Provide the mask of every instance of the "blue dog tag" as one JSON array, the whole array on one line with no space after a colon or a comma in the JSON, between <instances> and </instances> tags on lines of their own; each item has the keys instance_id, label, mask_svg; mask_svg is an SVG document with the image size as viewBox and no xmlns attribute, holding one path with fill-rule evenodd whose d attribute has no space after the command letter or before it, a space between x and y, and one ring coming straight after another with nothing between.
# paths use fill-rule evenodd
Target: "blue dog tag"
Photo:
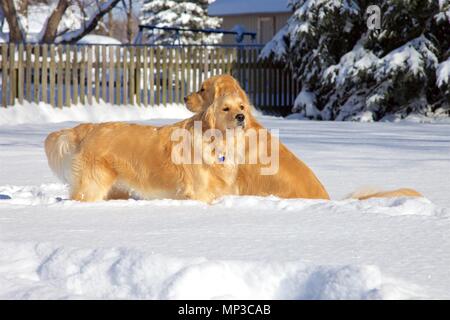
<instances>
[{"instance_id":1,"label":"blue dog tag","mask_svg":"<svg viewBox=\"0 0 450 320\"><path fill-rule=\"evenodd\" d=\"M218 159L220 163L223 163L225 160L225 156L223 155L224 156L220 156Z\"/></svg>"}]
</instances>

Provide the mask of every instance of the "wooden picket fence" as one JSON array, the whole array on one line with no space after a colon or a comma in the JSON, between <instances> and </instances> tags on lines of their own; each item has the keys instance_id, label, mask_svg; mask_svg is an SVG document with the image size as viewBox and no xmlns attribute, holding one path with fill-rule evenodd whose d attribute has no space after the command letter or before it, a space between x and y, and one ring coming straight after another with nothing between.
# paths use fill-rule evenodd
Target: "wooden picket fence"
<instances>
[{"instance_id":1,"label":"wooden picket fence","mask_svg":"<svg viewBox=\"0 0 450 320\"><path fill-rule=\"evenodd\" d=\"M188 93L199 90L202 81L211 76L226 73L231 74L238 79L256 107L264 111L283 115L289 113L295 97L299 90L298 84L284 66L267 61L257 60L261 48L203 47L169 47L90 45L2 44L0 55L1 90L0 95L2 106L6 107L27 101L37 103L43 102L59 108L78 104L91 105L95 102L104 102L116 105L132 105L145 106L164 105L184 103L183 99Z\"/></svg>"}]
</instances>

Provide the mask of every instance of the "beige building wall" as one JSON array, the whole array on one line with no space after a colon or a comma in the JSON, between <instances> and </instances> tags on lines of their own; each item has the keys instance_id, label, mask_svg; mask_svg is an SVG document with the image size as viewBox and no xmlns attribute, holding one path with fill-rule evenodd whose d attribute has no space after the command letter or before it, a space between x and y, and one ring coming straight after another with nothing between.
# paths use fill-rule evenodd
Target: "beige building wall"
<instances>
[{"instance_id":1,"label":"beige building wall","mask_svg":"<svg viewBox=\"0 0 450 320\"><path fill-rule=\"evenodd\" d=\"M233 29L234 26L238 25L242 25L246 31L257 33L257 37L254 43L257 44L266 44L286 23L291 14L289 13L268 13L264 14L260 14L250 14L222 16L223 21L222 25L222 29L229 30ZM235 44L234 36L230 35L225 35L223 39L223 44ZM252 43L250 37L246 36L244 43Z\"/></svg>"}]
</instances>

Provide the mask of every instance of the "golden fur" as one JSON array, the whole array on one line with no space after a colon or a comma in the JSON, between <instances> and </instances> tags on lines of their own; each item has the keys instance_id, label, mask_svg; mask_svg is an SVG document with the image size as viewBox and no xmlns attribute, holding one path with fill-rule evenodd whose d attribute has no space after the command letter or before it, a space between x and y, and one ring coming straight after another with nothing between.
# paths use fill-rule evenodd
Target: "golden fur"
<instances>
[{"instance_id":1,"label":"golden fur","mask_svg":"<svg viewBox=\"0 0 450 320\"><path fill-rule=\"evenodd\" d=\"M278 173L272 176L264 176L260 175L258 166L250 165L240 165L237 180L240 195L257 195L261 196L274 195L283 198L310 198L329 199L328 193L309 167L300 160L281 143L279 152L280 160L280 168ZM201 112L216 99L221 96L232 94L237 94L248 101L246 94L237 81L231 75L222 75L212 77L204 81L199 91L192 93L185 99L187 108L193 112ZM375 197L394 197L403 196L420 197L423 195L412 189L402 188L397 190L387 191L380 191L369 193L365 192L361 194L355 193L351 197L362 200ZM254 128L263 128L260 124L255 121Z\"/></svg>"},{"instance_id":2,"label":"golden fur","mask_svg":"<svg viewBox=\"0 0 450 320\"><path fill-rule=\"evenodd\" d=\"M57 177L71 186L71 199L83 201L94 201L108 199L126 199L132 196L140 198L159 198L194 199L209 202L220 196L231 194L269 196L273 195L283 198L298 198L329 199L328 193L309 167L300 160L280 142L279 147L279 171L273 175L261 175L262 163L233 165L227 164L173 164L171 158L172 142L170 138L174 130L182 128L192 131L194 121L202 121L203 129L216 128L222 130L236 125L234 117L238 113L245 113L245 129L267 130L255 120L251 113L251 105L246 94L235 79L228 75L214 76L206 80L199 91L191 94L185 99L188 109L196 113L192 118L167 126L159 127L120 123L82 124L70 129L65 129L49 134L45 142L45 149L50 167ZM392 191L356 192L350 197L362 200L374 197L421 196L417 191L410 189L400 189ZM268 148L271 153L271 140L275 138L268 134L268 141L258 140L257 148ZM246 144L245 156L252 152L252 147ZM230 111L223 113L221 108L226 103Z\"/></svg>"},{"instance_id":3,"label":"golden fur","mask_svg":"<svg viewBox=\"0 0 450 320\"><path fill-rule=\"evenodd\" d=\"M355 192L348 197L351 198L361 200L365 200L371 198L381 198L404 197L424 197L420 193L413 189L407 188L401 188L394 190L389 191L375 190L369 190L371 189L366 190L362 189Z\"/></svg>"},{"instance_id":4,"label":"golden fur","mask_svg":"<svg viewBox=\"0 0 450 320\"><path fill-rule=\"evenodd\" d=\"M260 163L239 165L237 181L240 195L252 195L265 196L274 195L283 198L329 199L329 196L324 187L309 167L299 159L283 144L279 141L279 169L277 173L273 175L261 175L260 172L262 165ZM194 112L200 112L203 110L216 99L220 97L232 94L236 94L246 101L246 104L250 105L247 95L241 88L238 82L230 75L221 75L212 77L203 82L199 91L191 94L186 97L186 104L188 109ZM253 128L257 130L267 130L252 117ZM269 144L272 137L268 132Z\"/></svg>"},{"instance_id":5,"label":"golden fur","mask_svg":"<svg viewBox=\"0 0 450 320\"><path fill-rule=\"evenodd\" d=\"M218 99L208 108L188 119L171 125L160 127L115 122L109 123L80 125L72 129L66 129L50 134L45 141L45 148L50 166L57 176L70 185L71 199L82 201L95 201L133 196L144 199L166 198L177 199L193 199L208 202L224 195L239 193L236 186L237 165L226 163L210 163L205 161L200 164L174 164L171 157L174 142L170 138L176 129L185 129L193 135L194 121L201 121L203 131L210 129L217 129L223 132L226 128L234 128L239 126L235 118L238 113L250 120L248 104L242 109L246 102L235 96L226 96ZM230 110L226 113L221 110L225 104ZM246 120L245 127L250 128L251 122ZM201 138L200 144L208 143ZM203 161L208 156L202 153Z\"/></svg>"}]
</instances>

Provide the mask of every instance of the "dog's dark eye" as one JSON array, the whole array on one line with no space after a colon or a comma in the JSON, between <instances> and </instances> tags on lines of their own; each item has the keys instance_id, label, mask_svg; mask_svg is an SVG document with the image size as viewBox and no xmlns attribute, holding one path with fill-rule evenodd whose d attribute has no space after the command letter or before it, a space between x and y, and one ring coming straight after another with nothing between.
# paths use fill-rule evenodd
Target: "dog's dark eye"
<instances>
[{"instance_id":1,"label":"dog's dark eye","mask_svg":"<svg viewBox=\"0 0 450 320\"><path fill-rule=\"evenodd\" d=\"M242 104L240 107L241 110L244 110L244 106Z\"/></svg>"},{"instance_id":2,"label":"dog's dark eye","mask_svg":"<svg viewBox=\"0 0 450 320\"><path fill-rule=\"evenodd\" d=\"M223 108L223 111L228 112L229 111L229 107L225 107L227 108Z\"/></svg>"},{"instance_id":3,"label":"dog's dark eye","mask_svg":"<svg viewBox=\"0 0 450 320\"><path fill-rule=\"evenodd\" d=\"M200 92L204 92L206 90L202 87L200 90Z\"/></svg>"}]
</instances>

